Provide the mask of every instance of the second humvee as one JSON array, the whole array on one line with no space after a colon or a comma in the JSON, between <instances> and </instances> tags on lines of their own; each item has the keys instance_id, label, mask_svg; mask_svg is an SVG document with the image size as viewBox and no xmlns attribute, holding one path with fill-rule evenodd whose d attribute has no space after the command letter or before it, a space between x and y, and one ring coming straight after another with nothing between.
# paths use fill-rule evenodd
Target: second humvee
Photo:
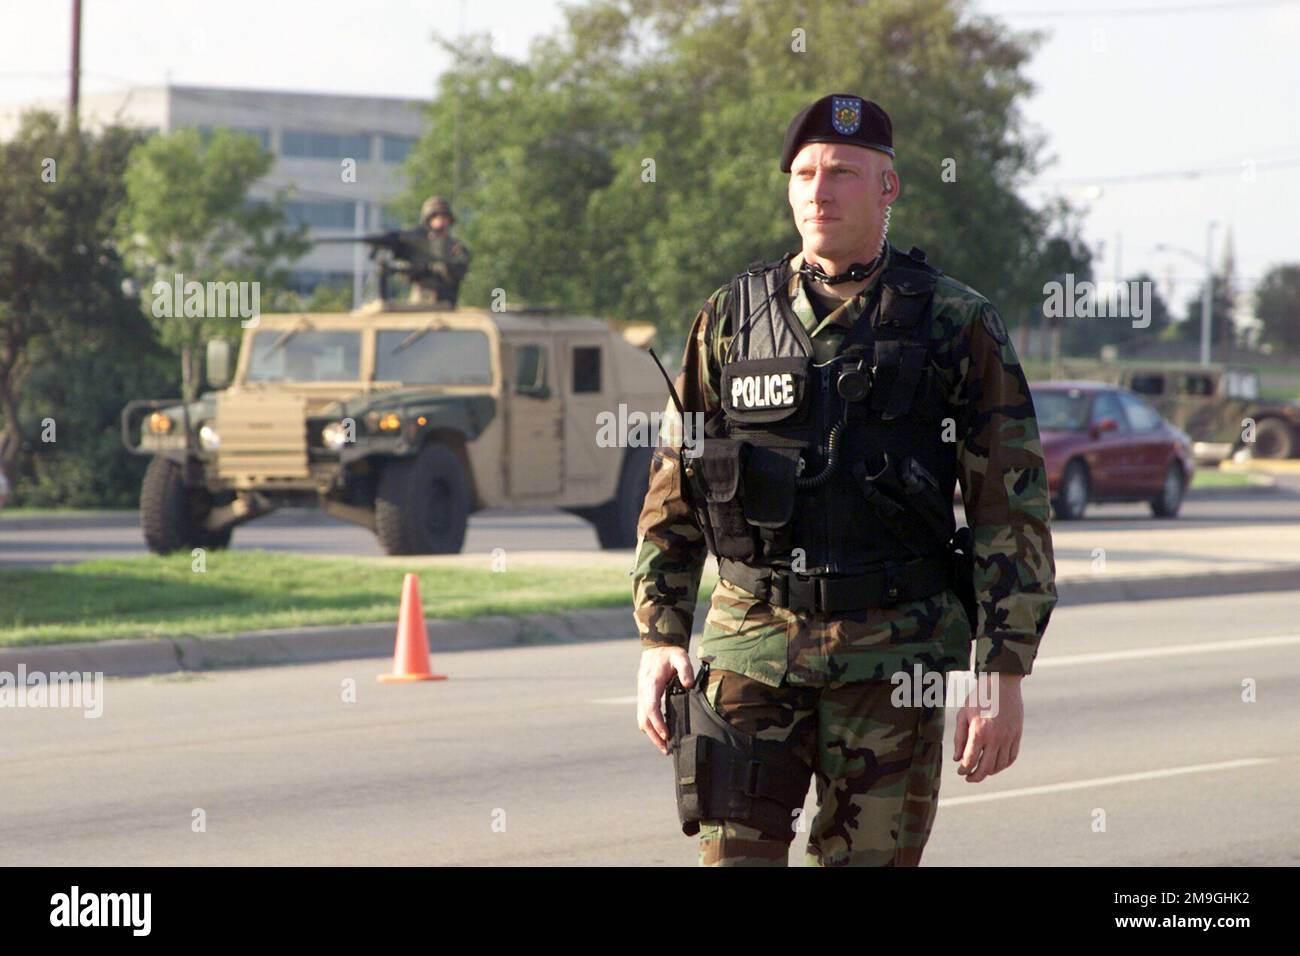
<instances>
[{"instance_id":1,"label":"second humvee","mask_svg":"<svg viewBox=\"0 0 1300 956\"><path fill-rule=\"evenodd\" d=\"M1300 456L1300 402L1269 401L1261 398L1259 372L1249 368L1169 362L1157 363L1094 363L1071 361L1067 363L1068 377L1086 377L1125 387L1145 397L1168 421L1188 434L1193 443L1193 453L1199 462L1212 463L1243 453L1255 458L1280 459Z\"/></svg>"},{"instance_id":2,"label":"second humvee","mask_svg":"<svg viewBox=\"0 0 1300 956\"><path fill-rule=\"evenodd\" d=\"M484 508L560 507L592 523L602 548L633 547L653 449L645 443L610 442L598 426L603 416L659 413L665 405L665 384L647 350L649 326L618 331L603 321L543 309L500 312L380 301L348 314L263 315L245 333L232 376L230 343L217 339L208 342L208 391L192 402L153 400L131 402L122 412L123 442L134 453L152 456L141 489L141 519L147 546L156 553L228 545L233 527L287 505L317 505L331 514L371 529L389 554L455 553L462 549L469 514Z\"/></svg>"}]
</instances>

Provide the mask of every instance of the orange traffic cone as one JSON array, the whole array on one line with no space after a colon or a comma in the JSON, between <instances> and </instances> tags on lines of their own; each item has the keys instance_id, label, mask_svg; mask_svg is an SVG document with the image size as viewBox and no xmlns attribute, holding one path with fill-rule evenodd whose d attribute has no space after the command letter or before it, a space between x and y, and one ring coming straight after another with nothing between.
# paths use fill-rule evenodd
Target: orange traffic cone
<instances>
[{"instance_id":1,"label":"orange traffic cone","mask_svg":"<svg viewBox=\"0 0 1300 956\"><path fill-rule=\"evenodd\" d=\"M447 679L447 675L433 674L430 667L430 655L416 574L408 573L404 578L394 654L394 668L392 673L378 675L379 682L406 682Z\"/></svg>"}]
</instances>

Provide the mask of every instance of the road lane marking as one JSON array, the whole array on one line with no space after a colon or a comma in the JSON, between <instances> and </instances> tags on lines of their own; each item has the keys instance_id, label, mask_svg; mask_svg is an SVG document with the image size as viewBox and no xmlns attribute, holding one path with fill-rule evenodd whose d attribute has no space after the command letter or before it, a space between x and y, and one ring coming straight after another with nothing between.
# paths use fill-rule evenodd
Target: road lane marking
<instances>
[{"instance_id":1,"label":"road lane marking","mask_svg":"<svg viewBox=\"0 0 1300 956\"><path fill-rule=\"evenodd\" d=\"M1033 795L1038 795L1083 789L1087 788L1171 777L1189 774L1256 766L1275 762L1277 758L1244 758L1235 760L1170 768L1046 785L1013 789L983 794L949 798L940 798L939 807L946 807Z\"/></svg>"},{"instance_id":2,"label":"road lane marking","mask_svg":"<svg viewBox=\"0 0 1300 956\"><path fill-rule=\"evenodd\" d=\"M1132 660L1265 647L1277 647L1300 643L1300 634L1294 634L1225 641L1218 641L1093 653L1042 658L1034 661L1034 669L1082 664L1103 663Z\"/></svg>"}]
</instances>

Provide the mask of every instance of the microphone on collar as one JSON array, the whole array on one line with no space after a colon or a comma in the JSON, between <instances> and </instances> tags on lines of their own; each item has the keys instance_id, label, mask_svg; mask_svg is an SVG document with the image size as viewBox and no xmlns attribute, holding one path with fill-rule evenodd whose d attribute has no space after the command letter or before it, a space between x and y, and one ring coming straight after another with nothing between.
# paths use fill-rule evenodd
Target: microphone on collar
<instances>
[{"instance_id":1,"label":"microphone on collar","mask_svg":"<svg viewBox=\"0 0 1300 956\"><path fill-rule=\"evenodd\" d=\"M834 276L827 276L820 264L810 264L804 261L799 270L800 274L811 280L821 282L828 285L836 285L848 282L859 282L864 280L876 270L883 260L883 253L878 255L868 264L854 263L844 272Z\"/></svg>"}]
</instances>

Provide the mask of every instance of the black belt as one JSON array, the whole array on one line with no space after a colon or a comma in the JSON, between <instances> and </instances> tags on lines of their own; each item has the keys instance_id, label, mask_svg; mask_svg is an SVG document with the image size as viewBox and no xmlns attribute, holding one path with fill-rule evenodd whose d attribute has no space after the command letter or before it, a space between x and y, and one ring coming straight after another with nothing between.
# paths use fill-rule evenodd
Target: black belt
<instances>
[{"instance_id":1,"label":"black belt","mask_svg":"<svg viewBox=\"0 0 1300 956\"><path fill-rule=\"evenodd\" d=\"M952 584L953 560L949 553L899 562L890 562L870 571L840 576L809 576L778 568L754 566L724 558L718 560L720 576L728 582L749 592L767 603L802 613L836 613L897 605L946 590Z\"/></svg>"}]
</instances>

